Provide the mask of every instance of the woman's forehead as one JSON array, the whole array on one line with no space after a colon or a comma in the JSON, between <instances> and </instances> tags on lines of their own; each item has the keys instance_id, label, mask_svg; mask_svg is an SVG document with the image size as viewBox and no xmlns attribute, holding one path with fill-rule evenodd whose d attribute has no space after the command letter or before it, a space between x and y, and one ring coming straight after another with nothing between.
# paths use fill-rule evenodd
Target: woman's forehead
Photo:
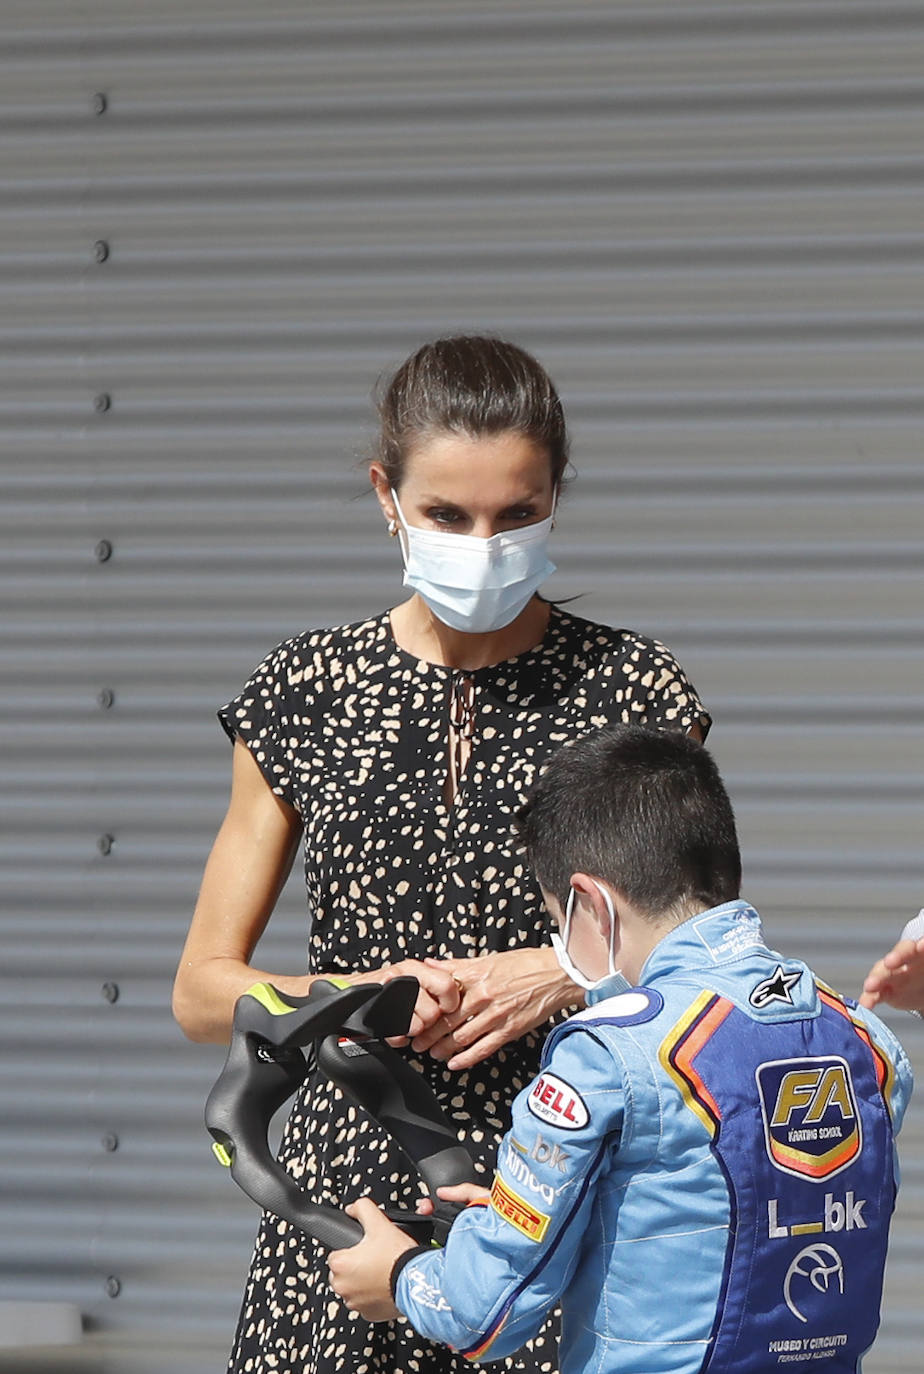
<instances>
[{"instance_id":1,"label":"woman's forehead","mask_svg":"<svg viewBox=\"0 0 924 1374\"><path fill-rule=\"evenodd\" d=\"M507 493L517 497L545 494L551 487L551 464L547 450L528 436L512 431L506 431L496 435L478 436L441 432L421 440L409 451L404 469L404 484L446 499L490 494L502 497Z\"/></svg>"}]
</instances>

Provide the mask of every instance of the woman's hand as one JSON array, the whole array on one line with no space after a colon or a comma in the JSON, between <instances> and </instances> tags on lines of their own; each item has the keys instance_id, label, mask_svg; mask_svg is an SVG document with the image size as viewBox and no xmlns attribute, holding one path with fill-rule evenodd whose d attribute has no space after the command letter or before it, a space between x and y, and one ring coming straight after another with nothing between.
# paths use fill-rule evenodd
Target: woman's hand
<instances>
[{"instance_id":1,"label":"woman's hand","mask_svg":"<svg viewBox=\"0 0 924 1374\"><path fill-rule=\"evenodd\" d=\"M422 1035L441 1023L444 1017L457 1012L461 1002L461 987L444 964L433 961L406 960L395 964L357 974L344 974L345 980L352 984L386 983L400 977L411 976L418 980L419 990L408 1035L389 1039L390 1044L405 1044L407 1039Z\"/></svg>"},{"instance_id":2,"label":"woman's hand","mask_svg":"<svg viewBox=\"0 0 924 1374\"><path fill-rule=\"evenodd\" d=\"M865 979L859 1003L870 1010L883 1001L901 1010L924 1012L924 940L900 939L890 951L877 961Z\"/></svg>"},{"instance_id":3,"label":"woman's hand","mask_svg":"<svg viewBox=\"0 0 924 1374\"><path fill-rule=\"evenodd\" d=\"M562 972L551 948L523 948L468 958L424 961L429 967L447 972L462 990L458 1008L446 1013L411 1040L415 1052L429 1051L435 1058L447 1061L449 1069L466 1069L495 1053L498 1049L540 1025L564 1007L582 1005L583 993Z\"/></svg>"}]
</instances>

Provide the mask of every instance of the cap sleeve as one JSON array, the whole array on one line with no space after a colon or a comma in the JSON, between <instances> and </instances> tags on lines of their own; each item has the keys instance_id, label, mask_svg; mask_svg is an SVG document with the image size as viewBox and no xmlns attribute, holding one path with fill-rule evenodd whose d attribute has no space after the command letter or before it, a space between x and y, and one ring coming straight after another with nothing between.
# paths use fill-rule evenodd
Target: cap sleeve
<instances>
[{"instance_id":1,"label":"cap sleeve","mask_svg":"<svg viewBox=\"0 0 924 1374\"><path fill-rule=\"evenodd\" d=\"M231 740L241 739L248 746L272 792L300 811L298 794L292 782L293 766L291 705L290 701L293 649L290 641L277 647L254 671L239 694L218 710L218 719Z\"/></svg>"},{"instance_id":2,"label":"cap sleeve","mask_svg":"<svg viewBox=\"0 0 924 1374\"><path fill-rule=\"evenodd\" d=\"M640 675L639 684L644 705L644 714L636 722L656 728L677 729L686 732L698 723L704 740L711 727L712 721L693 685L669 649L659 641L649 640L644 645L637 664Z\"/></svg>"}]
</instances>

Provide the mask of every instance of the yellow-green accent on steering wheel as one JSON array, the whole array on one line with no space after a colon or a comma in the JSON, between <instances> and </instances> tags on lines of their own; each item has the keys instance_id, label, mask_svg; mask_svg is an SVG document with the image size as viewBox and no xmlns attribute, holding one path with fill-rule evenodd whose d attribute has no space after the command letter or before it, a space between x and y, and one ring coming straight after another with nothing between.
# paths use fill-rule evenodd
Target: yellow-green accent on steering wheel
<instances>
[{"instance_id":1,"label":"yellow-green accent on steering wheel","mask_svg":"<svg viewBox=\"0 0 924 1374\"><path fill-rule=\"evenodd\" d=\"M273 1015L286 1015L297 1009L284 1001L278 992L269 983L259 982L250 987L245 994L252 997L259 1002Z\"/></svg>"},{"instance_id":2,"label":"yellow-green accent on steering wheel","mask_svg":"<svg viewBox=\"0 0 924 1374\"><path fill-rule=\"evenodd\" d=\"M226 1147L219 1142L215 1141L211 1147L213 1152L219 1163L225 1167L230 1168L233 1162L233 1160Z\"/></svg>"}]
</instances>

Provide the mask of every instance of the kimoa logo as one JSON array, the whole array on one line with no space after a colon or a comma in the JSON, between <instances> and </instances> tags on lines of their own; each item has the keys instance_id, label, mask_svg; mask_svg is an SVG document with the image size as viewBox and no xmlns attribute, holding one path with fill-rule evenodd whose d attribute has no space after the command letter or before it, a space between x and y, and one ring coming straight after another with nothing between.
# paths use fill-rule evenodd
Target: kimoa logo
<instances>
[{"instance_id":1,"label":"kimoa logo","mask_svg":"<svg viewBox=\"0 0 924 1374\"><path fill-rule=\"evenodd\" d=\"M528 1099L527 1105L531 1113L542 1120L566 1130L577 1130L587 1125L590 1116L582 1098L572 1086L554 1074L544 1073L537 1080Z\"/></svg>"},{"instance_id":2,"label":"kimoa logo","mask_svg":"<svg viewBox=\"0 0 924 1374\"><path fill-rule=\"evenodd\" d=\"M530 1191L539 1195L547 1205L552 1205L557 1191L549 1184L541 1182L532 1172L524 1159L513 1150L508 1150L506 1164L509 1173L516 1182Z\"/></svg>"},{"instance_id":3,"label":"kimoa logo","mask_svg":"<svg viewBox=\"0 0 924 1374\"><path fill-rule=\"evenodd\" d=\"M511 1147L522 1155L527 1156L539 1163L556 1169L563 1174L567 1174L567 1163L570 1156L556 1143L546 1142L538 1132L530 1150L510 1136L509 1141Z\"/></svg>"},{"instance_id":4,"label":"kimoa logo","mask_svg":"<svg viewBox=\"0 0 924 1374\"><path fill-rule=\"evenodd\" d=\"M867 1229L867 1223L862 1214L868 1202L864 1199L856 1199L852 1190L848 1190L843 1202L835 1200L834 1193L825 1193L823 1219L809 1222L797 1222L782 1224L779 1218L779 1199L768 1200L768 1235L771 1240L793 1236L850 1231L854 1229Z\"/></svg>"}]
</instances>

